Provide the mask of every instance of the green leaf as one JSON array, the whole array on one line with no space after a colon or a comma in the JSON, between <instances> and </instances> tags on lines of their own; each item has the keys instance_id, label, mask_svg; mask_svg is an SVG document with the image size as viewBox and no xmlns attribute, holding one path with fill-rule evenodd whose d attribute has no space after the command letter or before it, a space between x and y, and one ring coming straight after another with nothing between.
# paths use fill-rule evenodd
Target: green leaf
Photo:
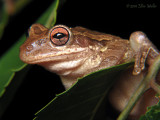
<instances>
[{"instance_id":1,"label":"green leaf","mask_svg":"<svg viewBox=\"0 0 160 120\"><path fill-rule=\"evenodd\" d=\"M26 39L24 35L23 35L18 42L14 45L1 57L0 62L0 74L1 72L0 77L0 96L2 96L5 91L5 89L9 84L14 76L16 71L18 71L26 65L19 59L19 48L20 46L24 41Z\"/></svg>"},{"instance_id":2,"label":"green leaf","mask_svg":"<svg viewBox=\"0 0 160 120\"><path fill-rule=\"evenodd\" d=\"M34 119L39 120L66 120L93 120L97 119L99 120L103 118L104 119L106 115L105 110L105 99L107 94L115 79L120 72L133 64L132 62L128 63L127 63L116 66L98 71L88 75L81 79L79 79L77 83L70 89L62 93L57 95L52 101L37 113L36 112L37 117Z\"/></svg>"},{"instance_id":3,"label":"green leaf","mask_svg":"<svg viewBox=\"0 0 160 120\"><path fill-rule=\"evenodd\" d=\"M25 66L27 65L25 64L20 60L19 55L19 47L23 44L26 39L25 35L23 35L15 45L14 45L1 57L0 62L0 74L1 72L0 77L0 96L2 96L5 90L5 87L8 86L8 85L13 77L15 73L15 72L20 70ZM39 18L37 22L43 24L45 24L49 26L48 22L49 24L53 23L54 25L56 17L56 12L58 4L58 0L54 2L53 3L49 9Z\"/></svg>"},{"instance_id":4,"label":"green leaf","mask_svg":"<svg viewBox=\"0 0 160 120\"><path fill-rule=\"evenodd\" d=\"M28 65L26 68L18 72L17 71L13 79L10 84L7 88L4 95L0 98L0 119L1 117L9 104L11 101L13 97L15 92L18 88L18 86L20 86L22 82L22 81L24 78L30 67Z\"/></svg>"},{"instance_id":5,"label":"green leaf","mask_svg":"<svg viewBox=\"0 0 160 120\"><path fill-rule=\"evenodd\" d=\"M140 120L159 120L160 118L160 100L159 103L153 106L147 108L147 110L146 114L141 117Z\"/></svg>"},{"instance_id":6,"label":"green leaf","mask_svg":"<svg viewBox=\"0 0 160 120\"><path fill-rule=\"evenodd\" d=\"M4 30L4 29L8 21L8 18L9 16L5 10L5 9L4 5L1 5L0 8L1 6L0 11L0 41L3 34Z\"/></svg>"},{"instance_id":7,"label":"green leaf","mask_svg":"<svg viewBox=\"0 0 160 120\"><path fill-rule=\"evenodd\" d=\"M2 97L4 94L6 90L6 87L10 88L8 86L11 82L15 75L16 74L14 73L19 71L27 65L21 61L19 57L19 47L23 44L26 39L25 35L22 35L18 41L0 58L0 99L0 116L6 108L9 102L4 104L4 99ZM55 24L56 17L56 13L59 1L60 0L55 0L42 16L36 21L39 23L44 24L48 26L52 23L53 24ZM18 89L19 84L16 85L18 86L14 86L14 88L11 93L7 93L10 95L6 98L5 96L5 100L11 99L13 95L16 90L17 87ZM24 78L22 77L17 77L21 80L17 80L21 83L22 79L19 78ZM23 73L19 74L22 75Z\"/></svg>"}]
</instances>

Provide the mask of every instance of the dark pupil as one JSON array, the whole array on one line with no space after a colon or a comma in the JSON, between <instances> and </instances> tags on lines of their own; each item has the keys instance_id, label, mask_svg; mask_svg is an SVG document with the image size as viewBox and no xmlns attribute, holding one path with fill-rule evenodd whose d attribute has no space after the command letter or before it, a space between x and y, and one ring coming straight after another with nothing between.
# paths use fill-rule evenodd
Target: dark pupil
<instances>
[{"instance_id":1,"label":"dark pupil","mask_svg":"<svg viewBox=\"0 0 160 120\"><path fill-rule=\"evenodd\" d=\"M59 39L60 39L66 36L65 34L61 33L57 33L52 37Z\"/></svg>"}]
</instances>

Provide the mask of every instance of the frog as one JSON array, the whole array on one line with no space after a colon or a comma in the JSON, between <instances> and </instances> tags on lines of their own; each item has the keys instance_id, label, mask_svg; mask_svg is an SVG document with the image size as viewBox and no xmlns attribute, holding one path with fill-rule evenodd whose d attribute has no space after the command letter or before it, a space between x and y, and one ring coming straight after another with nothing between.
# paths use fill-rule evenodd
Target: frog
<instances>
[{"instance_id":1,"label":"frog","mask_svg":"<svg viewBox=\"0 0 160 120\"><path fill-rule=\"evenodd\" d=\"M35 22L30 28L28 32L28 36L26 41L21 45L20 50L20 59L24 62L28 64L37 64L43 67L49 71L55 73L59 75L63 84L66 89L68 89L76 82L78 78L81 78L86 75L95 71L121 64L127 62L134 60L134 65L130 72L126 74L125 79L122 83L121 87L125 89L125 91L130 91L127 93L127 97L121 93L120 95L116 89L111 90L109 99L117 111L121 111L125 106L127 102L117 102L117 94L119 94L119 97L128 101L130 96L133 94L133 90L128 90L136 87L141 81L134 79L141 79L146 73L146 64L150 66L153 62L155 58L159 55L159 51L149 39L143 31L137 31L130 34L129 40L117 36L96 31L85 28L80 26L74 27L68 27L64 25L56 25L49 29L42 25ZM136 116L137 112L140 109L135 107L132 111L133 116ZM129 81L137 81L132 85L125 81L126 79ZM126 83L128 84L126 86L122 85ZM154 97L152 94L152 98Z\"/></svg>"}]
</instances>

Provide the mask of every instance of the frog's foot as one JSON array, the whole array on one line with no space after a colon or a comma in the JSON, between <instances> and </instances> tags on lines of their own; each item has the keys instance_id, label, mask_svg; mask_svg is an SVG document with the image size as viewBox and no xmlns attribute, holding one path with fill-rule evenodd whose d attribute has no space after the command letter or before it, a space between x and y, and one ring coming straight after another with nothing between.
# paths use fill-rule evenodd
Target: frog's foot
<instances>
[{"instance_id":1,"label":"frog's foot","mask_svg":"<svg viewBox=\"0 0 160 120\"><path fill-rule=\"evenodd\" d=\"M130 37L130 44L132 48L135 52L135 63L133 73L135 75L139 74L145 67L145 64L146 58L150 57L148 55L150 52L151 50L154 54L155 52L155 56L150 56L155 58L156 55L158 55L158 53L156 49L155 50L154 46L143 32L138 31L133 33L132 33Z\"/></svg>"},{"instance_id":2,"label":"frog's foot","mask_svg":"<svg viewBox=\"0 0 160 120\"><path fill-rule=\"evenodd\" d=\"M138 75L143 69L144 71L145 66L145 62L148 54L151 48L143 48L141 49L135 53L135 61L133 73L134 75Z\"/></svg>"}]
</instances>

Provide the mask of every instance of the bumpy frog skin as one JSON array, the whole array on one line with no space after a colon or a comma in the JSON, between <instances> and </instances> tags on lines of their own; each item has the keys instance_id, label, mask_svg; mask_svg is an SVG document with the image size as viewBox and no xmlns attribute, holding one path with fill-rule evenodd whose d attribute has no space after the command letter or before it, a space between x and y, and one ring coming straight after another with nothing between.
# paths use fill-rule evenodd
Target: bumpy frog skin
<instances>
[{"instance_id":1,"label":"bumpy frog skin","mask_svg":"<svg viewBox=\"0 0 160 120\"><path fill-rule=\"evenodd\" d=\"M105 68L113 66L135 59L135 63L133 71L133 76L131 72L130 75L134 77L129 78L132 82L135 76L140 79L143 73L142 71L145 69L145 61L148 65L152 64L152 63L156 56L158 56L159 52L153 44L152 44L144 33L139 31L132 33L129 40L123 39L119 37L113 35L92 31L88 29L81 27L69 28L63 25L57 25L50 29L47 28L42 25L38 24L33 24L30 28L29 32L29 36L24 44L20 48L20 59L24 62L30 64L37 64L42 66L48 70L52 72L56 73L60 76L64 86L67 90L74 83L76 82L77 78L82 77L87 74L94 71ZM116 110L121 110L125 105L127 103L117 103L117 101L113 101L117 93L111 91L110 99L114 107L118 106ZM139 82L131 87L129 86L131 85L125 86L129 88L124 88L124 86L119 86L127 90L128 89L135 88ZM121 99L126 99L126 97L120 95ZM128 93L131 97L132 92Z\"/></svg>"}]
</instances>

